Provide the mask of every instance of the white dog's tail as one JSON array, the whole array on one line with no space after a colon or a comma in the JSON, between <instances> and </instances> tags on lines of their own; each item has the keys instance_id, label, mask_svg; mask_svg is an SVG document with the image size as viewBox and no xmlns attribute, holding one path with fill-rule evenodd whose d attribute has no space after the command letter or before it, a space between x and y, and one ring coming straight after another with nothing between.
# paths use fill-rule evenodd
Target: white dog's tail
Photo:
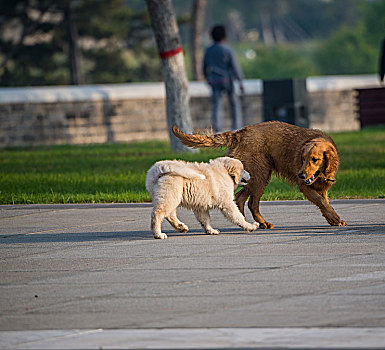
<instances>
[{"instance_id":1,"label":"white dog's tail","mask_svg":"<svg viewBox=\"0 0 385 350\"><path fill-rule=\"evenodd\" d=\"M178 163L174 161L161 161L156 163L151 167L147 173L146 178L146 188L148 192L152 195L152 190L159 179L163 176L167 175L176 176L180 176L189 179L199 179L203 180L207 177L197 169L192 168L187 166L183 163Z\"/></svg>"}]
</instances>

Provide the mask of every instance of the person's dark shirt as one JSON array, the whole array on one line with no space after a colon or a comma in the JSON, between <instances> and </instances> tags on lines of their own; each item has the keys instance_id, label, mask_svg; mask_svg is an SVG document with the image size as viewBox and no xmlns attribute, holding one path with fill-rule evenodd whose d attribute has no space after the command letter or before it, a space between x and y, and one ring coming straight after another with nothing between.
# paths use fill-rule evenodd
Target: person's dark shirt
<instances>
[{"instance_id":1,"label":"person's dark shirt","mask_svg":"<svg viewBox=\"0 0 385 350\"><path fill-rule=\"evenodd\" d=\"M214 43L213 45L206 49L204 57L203 66L203 73L207 81L210 83L220 82L227 79L231 80L235 79L241 81L242 79L242 73L237 63L235 55L232 49L228 46L222 43Z\"/></svg>"}]
</instances>

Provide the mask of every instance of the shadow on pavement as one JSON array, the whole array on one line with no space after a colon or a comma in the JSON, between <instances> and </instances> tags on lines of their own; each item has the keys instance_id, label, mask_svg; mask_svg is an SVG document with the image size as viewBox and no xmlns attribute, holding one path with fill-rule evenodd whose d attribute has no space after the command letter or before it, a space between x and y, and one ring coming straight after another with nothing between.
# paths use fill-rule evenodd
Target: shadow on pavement
<instances>
[{"instance_id":1,"label":"shadow on pavement","mask_svg":"<svg viewBox=\"0 0 385 350\"><path fill-rule=\"evenodd\" d=\"M153 240L152 232L149 230L136 231L104 232L77 232L69 233L67 232L59 233L13 234L9 235L0 235L0 244L42 243L55 242L80 242L103 241L146 240ZM301 226L277 227L267 230L258 229L257 231L250 233L238 228L224 228L220 229L221 235L280 235L284 234L297 235L329 235L333 234L340 235L350 235L385 234L385 224L376 224L370 225L358 224L356 225L342 227L324 226ZM163 230L170 238L200 236L205 235L203 231L199 229L193 229L186 233L179 233L171 229L169 230Z\"/></svg>"}]
</instances>

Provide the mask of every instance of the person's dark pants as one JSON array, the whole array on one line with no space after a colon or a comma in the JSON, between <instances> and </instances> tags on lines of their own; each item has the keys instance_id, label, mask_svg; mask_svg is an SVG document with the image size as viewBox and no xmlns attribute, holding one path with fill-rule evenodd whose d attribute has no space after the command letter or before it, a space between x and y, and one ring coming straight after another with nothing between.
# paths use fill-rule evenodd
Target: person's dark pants
<instances>
[{"instance_id":1,"label":"person's dark pants","mask_svg":"<svg viewBox=\"0 0 385 350\"><path fill-rule=\"evenodd\" d=\"M217 83L211 85L212 89L212 102L213 106L212 117L212 121L215 132L220 132L223 130L222 105L222 97L224 93L227 95L229 103L230 114L232 129L233 130L239 129L243 127L242 113L240 107L239 99L235 92L234 85L232 84L225 84Z\"/></svg>"}]
</instances>

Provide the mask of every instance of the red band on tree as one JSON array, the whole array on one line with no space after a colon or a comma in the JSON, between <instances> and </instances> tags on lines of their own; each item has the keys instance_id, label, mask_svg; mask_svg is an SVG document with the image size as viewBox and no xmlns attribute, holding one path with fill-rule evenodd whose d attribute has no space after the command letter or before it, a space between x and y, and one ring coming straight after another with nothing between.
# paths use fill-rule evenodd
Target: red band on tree
<instances>
[{"instance_id":1,"label":"red band on tree","mask_svg":"<svg viewBox=\"0 0 385 350\"><path fill-rule=\"evenodd\" d=\"M182 52L183 52L183 48L180 46L174 49L162 52L159 52L159 56L163 59L169 58L178 54Z\"/></svg>"}]
</instances>

